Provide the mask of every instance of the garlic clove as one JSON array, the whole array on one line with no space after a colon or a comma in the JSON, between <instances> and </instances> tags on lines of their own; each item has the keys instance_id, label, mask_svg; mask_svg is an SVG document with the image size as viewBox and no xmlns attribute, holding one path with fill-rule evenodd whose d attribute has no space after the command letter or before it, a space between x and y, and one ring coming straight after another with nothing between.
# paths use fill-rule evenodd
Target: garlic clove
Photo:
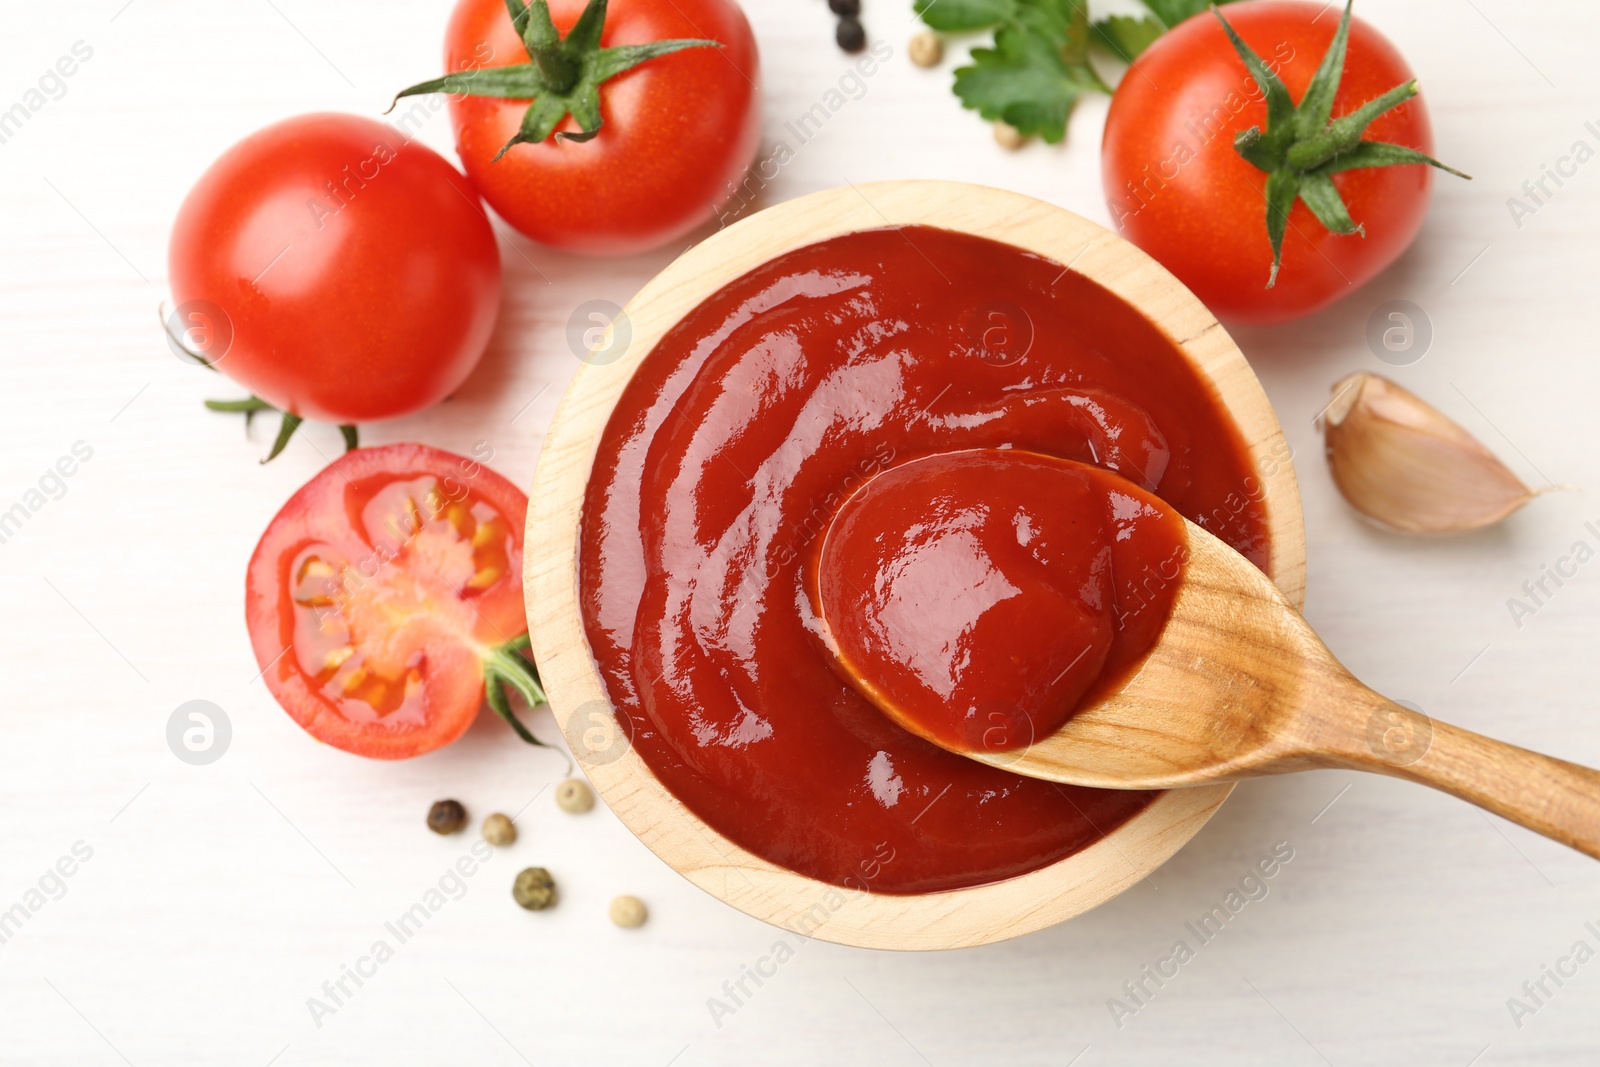
<instances>
[{"instance_id":1,"label":"garlic clove","mask_svg":"<svg viewBox=\"0 0 1600 1067\"><path fill-rule=\"evenodd\" d=\"M1383 525L1405 532L1436 535L1464 532L1491 525L1517 510L1536 494L1475 437L1424 400L1385 378L1363 372L1350 375L1334 385L1334 399L1322 417L1328 463L1334 482L1347 501L1361 513Z\"/></svg>"}]
</instances>

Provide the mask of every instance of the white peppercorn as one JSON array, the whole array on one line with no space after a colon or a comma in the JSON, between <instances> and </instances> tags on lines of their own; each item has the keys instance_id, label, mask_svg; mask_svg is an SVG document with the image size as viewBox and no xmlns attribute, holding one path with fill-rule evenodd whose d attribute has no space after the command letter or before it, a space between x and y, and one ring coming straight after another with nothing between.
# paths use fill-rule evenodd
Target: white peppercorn
<instances>
[{"instance_id":1,"label":"white peppercorn","mask_svg":"<svg viewBox=\"0 0 1600 1067\"><path fill-rule=\"evenodd\" d=\"M617 896L611 903L609 910L611 921L619 927L628 928L635 928L640 926L646 921L648 913L645 905L639 898L629 895Z\"/></svg>"},{"instance_id":2,"label":"white peppercorn","mask_svg":"<svg viewBox=\"0 0 1600 1067\"><path fill-rule=\"evenodd\" d=\"M562 809L570 813L581 813L590 810L594 805L594 795L587 783L578 779L567 779L558 785L555 792L556 802Z\"/></svg>"},{"instance_id":3,"label":"white peppercorn","mask_svg":"<svg viewBox=\"0 0 1600 1067\"><path fill-rule=\"evenodd\" d=\"M935 66L942 60L944 48L943 39L932 30L924 30L913 35L908 44L907 53L912 63L917 66L927 68Z\"/></svg>"},{"instance_id":4,"label":"white peppercorn","mask_svg":"<svg viewBox=\"0 0 1600 1067\"><path fill-rule=\"evenodd\" d=\"M484 840L493 847L504 847L514 843L517 837L516 827L509 817L501 813L493 813L484 820L481 831Z\"/></svg>"}]
</instances>

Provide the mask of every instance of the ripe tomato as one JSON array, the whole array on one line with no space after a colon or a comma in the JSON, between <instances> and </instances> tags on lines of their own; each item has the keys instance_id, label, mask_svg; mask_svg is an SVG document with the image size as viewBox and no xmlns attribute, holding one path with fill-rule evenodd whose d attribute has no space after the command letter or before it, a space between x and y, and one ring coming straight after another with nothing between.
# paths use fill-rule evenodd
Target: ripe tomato
<instances>
[{"instance_id":1,"label":"ripe tomato","mask_svg":"<svg viewBox=\"0 0 1600 1067\"><path fill-rule=\"evenodd\" d=\"M393 759L423 754L456 739L473 721L489 687L490 703L530 740L510 714L500 685L512 685L533 705L544 700L531 664L519 654L528 642L520 579L526 495L481 463L492 452L484 447L468 459L420 444L398 444L346 452L295 493L267 527L249 563L245 613L255 655L269 690L294 720L320 741L359 755Z\"/></svg>"},{"instance_id":2,"label":"ripe tomato","mask_svg":"<svg viewBox=\"0 0 1600 1067\"><path fill-rule=\"evenodd\" d=\"M225 349L200 352L222 371L274 406L304 418L347 425L408 414L435 404L458 387L478 361L493 329L500 297L500 265L493 231L472 187L444 158L385 124L355 116L313 113L268 126L235 145L208 170L184 200L171 235L169 258L172 292L181 316L222 316L211 337L232 337Z\"/></svg>"},{"instance_id":3,"label":"ripe tomato","mask_svg":"<svg viewBox=\"0 0 1600 1067\"><path fill-rule=\"evenodd\" d=\"M450 105L459 154L467 174L491 206L515 228L541 243L585 253L623 255L645 251L681 237L712 219L736 190L758 146L760 115L756 40L743 13L733 0L613 0L606 14L599 45L608 47L696 37L720 42L721 48L695 48L654 58L603 83L599 89L602 128L592 141L519 144L495 162L495 158L520 129L529 101L452 95ZM503 0L459 0L446 33L446 69L452 71L530 63ZM550 0L549 10L557 29L565 38L585 7L584 0ZM569 116L556 130L575 133L580 126Z\"/></svg>"},{"instance_id":4,"label":"ripe tomato","mask_svg":"<svg viewBox=\"0 0 1600 1067\"><path fill-rule=\"evenodd\" d=\"M1272 288L1266 288L1273 259L1266 228L1265 175L1234 150L1234 135L1253 126L1268 127L1265 99L1215 15L1207 11L1184 22L1160 38L1135 61L1115 92L1106 123L1101 167L1110 209L1119 230L1166 266L1221 318L1244 322L1276 322L1304 315L1335 301L1371 279L1409 246L1423 223L1433 178L1429 165L1411 164L1343 171L1331 177L1353 220L1365 228L1365 236L1333 234L1297 199L1289 213L1280 271ZM1282 79L1294 101L1300 102L1340 23L1336 10L1319 3L1253 0L1220 8L1239 35ZM1331 107L1335 119L1415 76L1397 49L1368 24L1351 19L1344 71ZM1422 97L1415 97L1372 121L1365 136L1433 154L1431 126Z\"/></svg>"}]
</instances>

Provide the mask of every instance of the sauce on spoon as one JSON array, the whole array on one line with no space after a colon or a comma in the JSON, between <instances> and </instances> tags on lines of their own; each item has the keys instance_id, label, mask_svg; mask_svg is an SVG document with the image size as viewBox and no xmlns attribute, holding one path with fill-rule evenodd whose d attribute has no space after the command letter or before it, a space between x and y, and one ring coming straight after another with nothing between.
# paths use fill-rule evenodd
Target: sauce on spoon
<instances>
[{"instance_id":1,"label":"sauce on spoon","mask_svg":"<svg viewBox=\"0 0 1600 1067\"><path fill-rule=\"evenodd\" d=\"M1183 519L1161 501L1114 474L1080 463L1017 449L974 449L923 456L874 477L849 497L832 518L813 569L813 593L824 621L824 638L847 680L901 726L950 750L993 752L1024 747L1058 729L1084 700L1120 682L1157 640L1177 593L1189 550Z\"/></svg>"}]
</instances>

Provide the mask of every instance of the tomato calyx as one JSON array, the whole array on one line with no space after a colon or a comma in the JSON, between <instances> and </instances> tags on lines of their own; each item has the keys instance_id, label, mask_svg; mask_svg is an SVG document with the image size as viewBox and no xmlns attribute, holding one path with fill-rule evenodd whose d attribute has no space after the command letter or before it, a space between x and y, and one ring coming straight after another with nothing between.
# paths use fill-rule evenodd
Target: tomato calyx
<instances>
[{"instance_id":1,"label":"tomato calyx","mask_svg":"<svg viewBox=\"0 0 1600 1067\"><path fill-rule=\"evenodd\" d=\"M290 412L285 412L254 394L243 400L205 400L204 405L209 410L222 413L244 413L247 431L255 414L267 411L280 412L282 417L277 435L269 452L260 462L264 464L274 459L284 450L296 429L303 423L303 418ZM340 424L339 429L344 441L346 453L359 447L359 435L357 426L353 424Z\"/></svg>"},{"instance_id":2,"label":"tomato calyx","mask_svg":"<svg viewBox=\"0 0 1600 1067\"><path fill-rule=\"evenodd\" d=\"M301 416L280 409L254 394L243 400L205 400L204 405L208 410L223 413L244 413L247 431L255 414L267 411L280 412L281 418L279 429L269 453L259 462L264 464L276 458L284 449L295 432L304 420ZM346 452L359 448L359 434L356 424L340 424L339 429L344 441Z\"/></svg>"},{"instance_id":3,"label":"tomato calyx","mask_svg":"<svg viewBox=\"0 0 1600 1067\"><path fill-rule=\"evenodd\" d=\"M504 0L530 60L528 64L470 69L413 85L397 94L394 103L407 96L444 92L456 95L531 100L518 133L499 150L495 162L520 143L538 144L546 141L570 113L582 131L553 133L556 141L586 142L598 134L602 126L599 86L609 79L650 60L688 48L722 47L721 42L705 39L674 39L604 48L599 44L607 10L607 0L590 0L564 40L554 25L546 0Z\"/></svg>"},{"instance_id":4,"label":"tomato calyx","mask_svg":"<svg viewBox=\"0 0 1600 1067\"><path fill-rule=\"evenodd\" d=\"M1418 94L1417 81L1404 82L1335 120L1330 115L1343 72L1353 0L1348 0L1339 26L1299 104L1294 103L1279 76L1243 41L1218 8L1212 10L1267 102L1267 128L1253 126L1235 136L1234 147L1241 157L1266 174L1266 224L1274 256L1266 288L1273 288L1279 272L1289 212L1297 199L1305 203L1317 220L1333 234L1365 236L1364 228L1353 220L1330 176L1348 170L1422 163L1470 180L1470 176L1414 149L1396 144L1362 139L1370 123Z\"/></svg>"},{"instance_id":5,"label":"tomato calyx","mask_svg":"<svg viewBox=\"0 0 1600 1067\"><path fill-rule=\"evenodd\" d=\"M287 445L294 432L304 420L299 416L289 412L285 412L261 398L253 394L242 400L205 400L204 405L208 410L221 413L240 413L244 414L247 433L255 415L267 411L281 412L282 416L278 433L268 454L260 462L264 464L277 457ZM203 354L189 347L182 337L175 336L163 315L162 321L170 342L185 358L211 371L220 373L212 361ZM359 447L359 434L356 424L341 424L339 427L347 453Z\"/></svg>"},{"instance_id":6,"label":"tomato calyx","mask_svg":"<svg viewBox=\"0 0 1600 1067\"><path fill-rule=\"evenodd\" d=\"M532 639L525 633L503 644L489 648L482 658L486 702L513 730L524 742L540 747L556 749L536 737L517 717L509 702L508 690L516 690L530 709L549 703L536 667L528 654Z\"/></svg>"}]
</instances>

